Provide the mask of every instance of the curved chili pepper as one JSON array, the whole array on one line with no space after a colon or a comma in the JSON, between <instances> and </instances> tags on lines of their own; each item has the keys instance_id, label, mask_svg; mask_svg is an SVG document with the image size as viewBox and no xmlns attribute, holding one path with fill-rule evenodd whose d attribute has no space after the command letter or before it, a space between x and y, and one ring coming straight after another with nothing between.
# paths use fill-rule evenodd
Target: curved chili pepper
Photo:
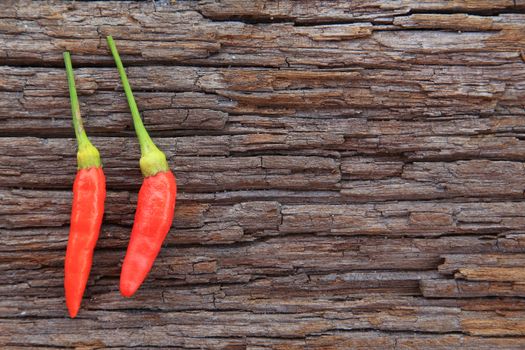
<instances>
[{"instance_id":1,"label":"curved chili pepper","mask_svg":"<svg viewBox=\"0 0 525 350\"><path fill-rule=\"evenodd\" d=\"M107 41L117 66L133 119L134 126L139 142L141 150L140 166L142 173L145 178L139 192L136 212L130 240L122 268L120 280L120 291L123 296L130 297L137 291L149 272L160 250L162 244L171 226L173 219L177 190L175 178L170 170L164 153L156 147L143 125L136 103L117 49L112 37L108 36Z\"/></svg>"},{"instance_id":2,"label":"curved chili pepper","mask_svg":"<svg viewBox=\"0 0 525 350\"><path fill-rule=\"evenodd\" d=\"M74 318L78 313L91 268L93 253L98 237L103 215L106 192L105 185L105 178L102 168L98 150L91 144L84 130L79 107L71 61L69 52L65 52L64 56L70 95L74 129L78 145L77 159L78 169L73 188L73 199L69 237L65 260L65 275L64 282L66 302L70 317Z\"/></svg>"}]
</instances>

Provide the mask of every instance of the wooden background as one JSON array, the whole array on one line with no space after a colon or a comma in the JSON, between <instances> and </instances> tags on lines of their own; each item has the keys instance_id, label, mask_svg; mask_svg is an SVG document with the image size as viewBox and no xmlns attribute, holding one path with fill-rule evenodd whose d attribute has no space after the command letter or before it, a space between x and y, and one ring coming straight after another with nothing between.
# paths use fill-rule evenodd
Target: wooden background
<instances>
[{"instance_id":1,"label":"wooden background","mask_svg":"<svg viewBox=\"0 0 525 350\"><path fill-rule=\"evenodd\" d=\"M0 348L145 349L525 349L525 0L469 1L249 1L231 0L167 3L2 1L0 18ZM141 176L138 166L139 151L126 102L112 58L105 45L105 35L115 36L147 127L166 154L178 178L180 191L174 225L148 280L132 300L118 294L120 266L128 240ZM85 124L103 158L108 185L105 220L82 310L76 320L68 319L63 296L63 266L75 168L75 150L62 52L71 50Z\"/></svg>"}]
</instances>

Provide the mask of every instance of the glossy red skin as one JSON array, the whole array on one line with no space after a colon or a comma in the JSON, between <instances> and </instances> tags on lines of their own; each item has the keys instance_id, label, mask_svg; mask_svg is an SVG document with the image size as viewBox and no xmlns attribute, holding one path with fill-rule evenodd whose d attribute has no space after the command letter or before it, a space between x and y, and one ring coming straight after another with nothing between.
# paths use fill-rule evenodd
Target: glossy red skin
<instances>
[{"instance_id":1,"label":"glossy red skin","mask_svg":"<svg viewBox=\"0 0 525 350\"><path fill-rule=\"evenodd\" d=\"M170 170L145 178L139 192L136 212L130 240L122 268L120 280L120 291L123 296L130 297L137 291L149 272L160 250L162 244L172 224L174 213L177 190L175 177Z\"/></svg>"},{"instance_id":2,"label":"glossy red skin","mask_svg":"<svg viewBox=\"0 0 525 350\"><path fill-rule=\"evenodd\" d=\"M98 238L104 211L104 203L106 195L105 177L102 168L98 167L93 167L88 169L80 169L77 173L73 188L73 200L69 238L67 248L65 262L65 275L64 284L65 288L66 304L70 315L73 319L77 315L88 279L92 263L93 252Z\"/></svg>"}]
</instances>

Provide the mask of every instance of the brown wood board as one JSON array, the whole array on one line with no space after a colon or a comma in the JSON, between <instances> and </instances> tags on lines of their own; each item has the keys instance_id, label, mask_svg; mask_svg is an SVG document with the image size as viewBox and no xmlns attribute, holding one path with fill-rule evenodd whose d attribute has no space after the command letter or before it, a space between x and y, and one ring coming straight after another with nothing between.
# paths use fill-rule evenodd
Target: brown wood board
<instances>
[{"instance_id":1,"label":"brown wood board","mask_svg":"<svg viewBox=\"0 0 525 350\"><path fill-rule=\"evenodd\" d=\"M39 348L112 349L525 349L525 1L277 1L37 2L8 0L0 5L0 341L1 349ZM119 76L104 41L111 34L117 43L146 126L166 155L177 177L180 190L173 227L147 280L135 297L126 300L117 292L120 268L129 237L141 176L138 166L139 150ZM62 52L71 50L82 113L88 133L101 154L109 187L104 222L82 308L77 319L68 319L63 293L63 267L75 170L75 145Z\"/></svg>"}]
</instances>

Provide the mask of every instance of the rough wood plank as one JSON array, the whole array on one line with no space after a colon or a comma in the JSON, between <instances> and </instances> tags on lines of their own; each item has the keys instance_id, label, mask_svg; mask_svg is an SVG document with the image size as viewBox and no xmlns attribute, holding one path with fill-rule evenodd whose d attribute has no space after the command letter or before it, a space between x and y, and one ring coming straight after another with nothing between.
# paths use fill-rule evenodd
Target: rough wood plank
<instances>
[{"instance_id":1,"label":"rough wood plank","mask_svg":"<svg viewBox=\"0 0 525 350\"><path fill-rule=\"evenodd\" d=\"M499 338L481 338L458 335L414 335L408 334L392 335L381 333L361 333L354 332L347 334L329 334L307 340L308 348L319 349L337 350L342 348L355 349L388 349L392 348L403 349L427 349L431 350L438 349L466 349L473 350L477 349L484 350L491 350L496 348L512 350L521 348L521 344L511 339ZM296 349L302 349L299 345Z\"/></svg>"},{"instance_id":2,"label":"rough wood plank","mask_svg":"<svg viewBox=\"0 0 525 350\"><path fill-rule=\"evenodd\" d=\"M396 133L399 137L411 130L424 136L428 133L455 135L462 133L485 134L489 131L519 136L523 134L522 119L525 96L525 88L522 83L525 72L524 64L512 64L494 67L424 66L415 65L405 69L352 69L348 70L264 69L229 69L182 67L131 67L128 71L137 95L137 100L146 120L153 130L173 133L188 130L204 132L231 133L261 132L286 133L299 127L291 117L305 118L301 132L326 131L346 137ZM1 133L15 132L33 135L37 133L70 135L70 127L67 86L64 86L64 71L59 69L23 68L3 67L0 88ZM129 113L123 94L114 91L120 89L116 70L108 68L82 68L76 70L82 113L87 117L86 128L99 132L121 133L130 129ZM433 124L424 121L380 123L374 120L413 120L423 118L432 119ZM270 118L254 118L253 113L272 116Z\"/></svg>"},{"instance_id":3,"label":"rough wood plank","mask_svg":"<svg viewBox=\"0 0 525 350\"><path fill-rule=\"evenodd\" d=\"M522 0L480 1L281 1L79 2L36 2L8 0L0 13L0 345L2 349L43 348L122 349L130 348L217 349L522 349L525 337L524 237L525 65L523 60L525 4ZM110 33L117 39L144 120L177 173L180 192L175 223L148 280L133 299L118 296L119 269L128 241L140 178L137 163L139 154L126 101L103 37ZM109 188L105 220L80 318L68 320L63 299L63 256L67 239L75 150L61 53L71 49L86 128L102 154Z\"/></svg>"},{"instance_id":4,"label":"rough wood plank","mask_svg":"<svg viewBox=\"0 0 525 350\"><path fill-rule=\"evenodd\" d=\"M402 31L395 25L394 17L412 11L477 11L495 13L507 10L518 11L525 6L505 0L490 6L487 1L477 5L470 1L438 1L420 4L415 1L386 4L378 1L365 7L359 23L338 22L342 20L353 22L352 14L357 11L340 2L327 11L317 11L321 3L294 5L289 1L282 2L282 12L293 6L301 9L285 16L285 23L258 23L254 24L231 20L217 22L204 16L228 18L245 2L236 1L217 6L209 3L178 2L167 6L158 6L148 3L122 3L117 5L99 2L80 6L73 4L55 4L43 7L28 1L17 1L1 15L4 22L0 43L2 48L0 52L1 63L14 64L18 63L37 64L45 62L59 65L62 51L67 49L81 54L81 62L92 63L111 62L100 36L111 35L118 39L126 60L133 62L158 61L208 65L241 65L282 67L306 65L317 66L346 66L346 62L358 62L362 65L398 65L403 62L416 62L431 55L433 62L445 64L452 59L464 63L496 64L520 60L515 45L523 45L521 14L509 14L510 19L519 18L510 25L497 32L440 33L435 35L418 31ZM310 26L296 26L291 21L296 16L314 24ZM250 11L257 11L259 6L253 5L240 12L240 16L250 17ZM269 11L263 10L260 17L267 18L273 7L281 7L280 2L271 6ZM323 22L334 17L339 24L326 27ZM312 19L300 15L301 11L318 14ZM370 22L374 21L387 26L373 29ZM88 22L75 20L86 16L92 17ZM495 55L486 55L487 51L502 52Z\"/></svg>"},{"instance_id":5,"label":"rough wood plank","mask_svg":"<svg viewBox=\"0 0 525 350\"><path fill-rule=\"evenodd\" d=\"M214 196L204 197L198 202L190 195L183 194L176 209L177 218L173 228L198 228L208 223L226 224L230 219L232 224L246 225L246 229L273 229L286 234L293 233L314 233L334 235L418 235L433 236L457 234L490 234L505 233L522 228L525 221L525 202L424 202L381 202L373 204L312 204L308 205L296 204L281 204L275 201L257 201L214 203ZM69 218L71 195L70 191L0 190L0 195L3 205L0 212L5 218L0 224L1 228L55 227L67 225ZM133 206L136 202L136 193L122 192L108 192L106 203L109 209L104 219L108 224L129 225L133 220Z\"/></svg>"},{"instance_id":6,"label":"rough wood plank","mask_svg":"<svg viewBox=\"0 0 525 350\"><path fill-rule=\"evenodd\" d=\"M452 297L457 298L464 297L509 296L523 297L525 293L525 277L523 273L524 254L494 254L490 253L478 254L472 252L467 254L443 255L444 261L438 268L440 273L454 278L440 278L422 279L420 285L423 295L431 297ZM523 234L513 234L500 242L511 241L511 245L519 245L523 238Z\"/></svg>"},{"instance_id":7,"label":"rough wood plank","mask_svg":"<svg viewBox=\"0 0 525 350\"><path fill-rule=\"evenodd\" d=\"M278 156L274 155L229 157L220 154L220 149L209 147L215 154L207 156L202 155L204 148L194 149L194 139L181 138L179 139L161 139L159 143L165 145L163 149L172 160L171 164L177 171L177 182L183 192L218 192L224 190L255 190L273 189L306 190L313 188L320 190L338 190L341 176L339 170L339 162L335 159L316 156ZM75 148L73 140L56 139L52 140L44 139L2 138L0 144L9 152L0 158L5 162L0 169L0 180L4 186L52 188L72 188L71 180L75 175L76 154L70 151ZM93 142L99 147L104 163L109 188L121 189L135 188L142 175L135 169L140 152L135 140L124 138L93 138ZM54 162L50 162L49 153L59 154ZM191 152L193 156L182 156L184 148ZM127 151L127 147L134 148L134 152ZM122 146L120 156L117 146ZM57 186L57 180L63 184ZM228 148L233 145L225 143ZM126 158L120 157L127 153Z\"/></svg>"},{"instance_id":8,"label":"rough wood plank","mask_svg":"<svg viewBox=\"0 0 525 350\"><path fill-rule=\"evenodd\" d=\"M476 297L525 297L525 284L520 282L496 282L490 281L474 282L461 280L447 279L424 279L420 281L420 287L424 296L429 297L455 298Z\"/></svg>"},{"instance_id":9,"label":"rough wood plank","mask_svg":"<svg viewBox=\"0 0 525 350\"><path fill-rule=\"evenodd\" d=\"M244 143L253 141L248 138L230 138L223 155L218 148L213 149L215 154L203 155L205 148L194 149L195 138L180 137L158 139L178 174L178 184L183 192L216 192L223 191L285 189L307 191L311 189L334 191L334 195L361 201L400 200L482 197L487 198L522 198L525 185L525 169L522 162L478 160L450 162L410 162L386 158L381 159L358 157L345 157L340 160L340 154L334 153L335 158L323 157L319 154L306 156L300 155L276 156L272 155L225 157ZM23 188L71 188L75 172L74 141L62 139L2 138L0 144L8 153L0 156L0 178L2 185ZM139 155L139 151L135 141L124 138L92 138L103 156L109 189L124 189L135 188L140 181L140 172L135 168ZM253 146L265 148L255 139ZM201 137L203 141L214 143L210 138ZM233 140L242 142L237 147Z\"/></svg>"}]
</instances>

